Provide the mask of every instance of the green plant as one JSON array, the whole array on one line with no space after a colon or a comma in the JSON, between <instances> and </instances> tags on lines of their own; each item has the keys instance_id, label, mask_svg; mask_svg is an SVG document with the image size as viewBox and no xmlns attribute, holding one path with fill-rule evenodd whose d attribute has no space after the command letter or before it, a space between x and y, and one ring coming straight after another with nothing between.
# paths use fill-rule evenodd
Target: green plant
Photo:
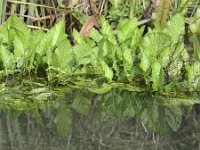
<instances>
[{"instance_id":1,"label":"green plant","mask_svg":"<svg viewBox=\"0 0 200 150\"><path fill-rule=\"evenodd\" d=\"M199 67L193 67L193 62L190 56L184 46L183 40L184 30L184 17L180 14L176 14L167 22L166 27L162 28L158 25L153 29L149 28L147 33L143 37L144 30L144 26L138 28L138 22L136 18L128 19L124 19L114 31L106 19L102 16L100 20L101 24L100 32L94 29L88 37L82 37L74 28L73 35L75 44L73 47L69 42L65 33L64 21L61 21L46 33L42 31L31 30L24 24L22 20L14 16L10 17L0 28L1 49L0 53L1 67L5 69L5 74L14 74L19 71L24 75L31 72L43 69L48 78L48 81L63 84L68 84L72 83L79 87L97 88L95 91L99 93L108 91L110 88L109 84L113 87L120 86L118 83L128 84L130 89L141 90L152 90L159 91L166 90L173 91L175 84L177 89L181 90L181 87L177 87L177 80L181 86L185 86L186 89L194 89L193 82L199 77L192 74ZM109 85L98 86L99 82L101 84L107 82ZM97 90L99 88L102 90Z\"/></svg>"}]
</instances>

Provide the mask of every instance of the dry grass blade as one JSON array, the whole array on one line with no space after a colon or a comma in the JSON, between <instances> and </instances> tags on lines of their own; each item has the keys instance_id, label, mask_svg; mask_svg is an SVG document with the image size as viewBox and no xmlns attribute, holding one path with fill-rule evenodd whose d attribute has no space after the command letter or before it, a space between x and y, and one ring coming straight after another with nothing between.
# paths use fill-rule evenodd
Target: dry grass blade
<instances>
[{"instance_id":1,"label":"dry grass blade","mask_svg":"<svg viewBox=\"0 0 200 150\"><path fill-rule=\"evenodd\" d=\"M0 25L2 23L2 19L3 9L3 1L1 0L0 3Z\"/></svg>"},{"instance_id":2,"label":"dry grass blade","mask_svg":"<svg viewBox=\"0 0 200 150\"><path fill-rule=\"evenodd\" d=\"M21 4L20 7L20 15L24 15L26 10L25 4ZM26 3L26 0L22 0L23 3Z\"/></svg>"},{"instance_id":3,"label":"dry grass blade","mask_svg":"<svg viewBox=\"0 0 200 150\"><path fill-rule=\"evenodd\" d=\"M167 23L168 18L172 3L172 1L170 0L158 0L156 6L156 8L152 16L152 19L159 22L161 26L161 27L165 27Z\"/></svg>"}]
</instances>

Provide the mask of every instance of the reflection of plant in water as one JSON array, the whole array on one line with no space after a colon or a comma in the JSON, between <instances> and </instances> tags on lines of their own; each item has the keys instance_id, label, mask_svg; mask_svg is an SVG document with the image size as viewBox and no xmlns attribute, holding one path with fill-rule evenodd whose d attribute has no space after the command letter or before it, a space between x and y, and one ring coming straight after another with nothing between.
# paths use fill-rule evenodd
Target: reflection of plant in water
<instances>
[{"instance_id":1,"label":"reflection of plant in water","mask_svg":"<svg viewBox=\"0 0 200 150\"><path fill-rule=\"evenodd\" d=\"M23 112L24 111L10 110L9 111L3 110L1 112L0 128L6 140L4 142L8 146L19 147L23 147L27 146L42 149L45 144L47 148L57 146L62 148L63 144L69 148L79 149L92 148L110 148L114 147L123 148L137 148L142 147L145 149L154 149L156 146L166 148L178 146L184 146L178 143L181 142L186 142L185 138L189 136L184 131L190 132L196 129L193 134L198 133L199 126L196 125L199 121L198 115L193 115L197 117L196 120L190 119L190 112L193 104L199 102L196 100L192 100L189 96L178 94L173 96L172 92L170 97L164 93L162 95L158 95L155 93L140 93L124 91L116 89L102 95L98 95L84 91L75 91L72 93L62 93L47 102L47 103L54 104L48 107L44 107ZM191 128L191 123L187 126L187 121L191 122L194 121L193 128ZM174 143L174 139L182 135L185 135ZM196 142L193 146L195 147L198 142L197 136L195 136ZM193 95L193 97L198 97L198 95ZM186 124L184 128L182 123ZM164 142L168 142L167 146ZM24 144L29 142L29 145ZM55 92L58 95L58 91Z\"/></svg>"}]
</instances>

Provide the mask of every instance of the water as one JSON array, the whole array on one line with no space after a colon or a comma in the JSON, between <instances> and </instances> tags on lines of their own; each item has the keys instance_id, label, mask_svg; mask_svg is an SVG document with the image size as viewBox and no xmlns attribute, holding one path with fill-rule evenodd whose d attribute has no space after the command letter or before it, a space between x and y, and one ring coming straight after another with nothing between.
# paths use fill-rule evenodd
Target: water
<instances>
[{"instance_id":1,"label":"water","mask_svg":"<svg viewBox=\"0 0 200 150\"><path fill-rule=\"evenodd\" d=\"M9 83L9 85L5 84L1 84L0 97L0 150L123 150L121 149L130 150L134 149L143 150L187 150L189 149L196 150L200 149L200 120L199 93L189 93L185 94L177 93L142 93L131 92L115 89L102 95L91 93L86 90L72 89L66 86L52 89L41 84L22 85Z\"/></svg>"}]
</instances>

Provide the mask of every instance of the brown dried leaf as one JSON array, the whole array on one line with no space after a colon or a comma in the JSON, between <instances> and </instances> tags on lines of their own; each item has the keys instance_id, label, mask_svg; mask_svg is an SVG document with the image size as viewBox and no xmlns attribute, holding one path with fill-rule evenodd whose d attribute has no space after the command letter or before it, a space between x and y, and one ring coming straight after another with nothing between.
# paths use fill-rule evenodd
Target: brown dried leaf
<instances>
[{"instance_id":1,"label":"brown dried leaf","mask_svg":"<svg viewBox=\"0 0 200 150\"><path fill-rule=\"evenodd\" d=\"M80 35L84 36L88 36L90 33L93 27L95 27L99 28L100 25L99 24L98 20L93 16L88 16L88 17L85 23L84 23L80 32Z\"/></svg>"}]
</instances>

